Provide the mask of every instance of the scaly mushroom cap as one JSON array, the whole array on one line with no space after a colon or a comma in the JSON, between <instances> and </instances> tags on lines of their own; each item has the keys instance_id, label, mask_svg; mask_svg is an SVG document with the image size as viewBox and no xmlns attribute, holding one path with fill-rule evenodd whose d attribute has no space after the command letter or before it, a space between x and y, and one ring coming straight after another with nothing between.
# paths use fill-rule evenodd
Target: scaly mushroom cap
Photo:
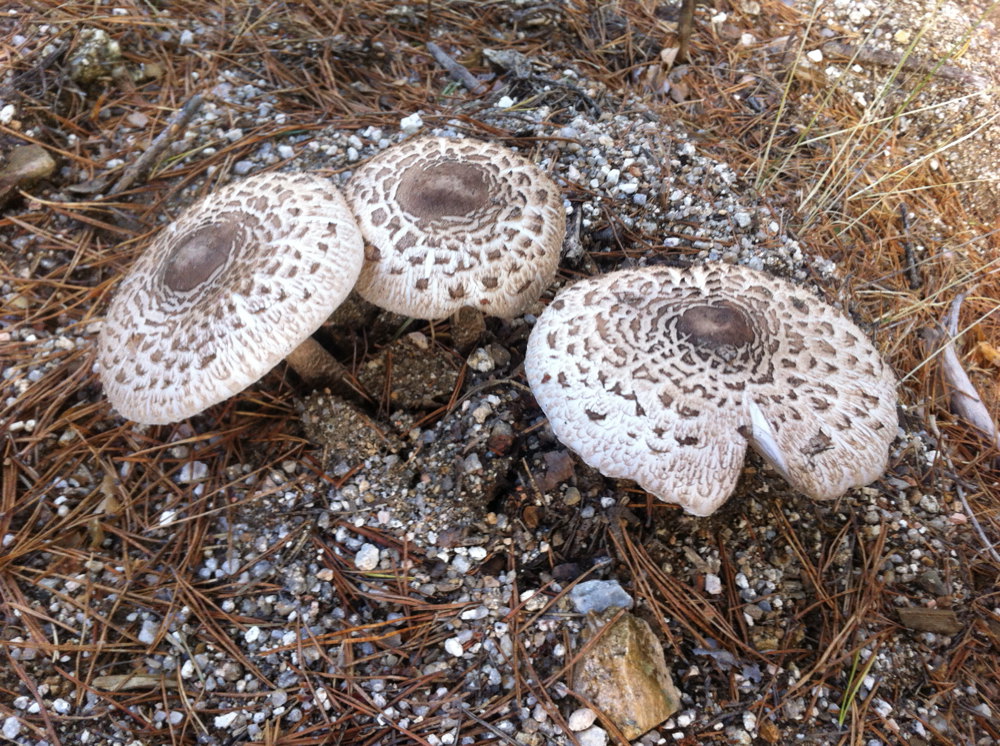
<instances>
[{"instance_id":1,"label":"scaly mushroom cap","mask_svg":"<svg viewBox=\"0 0 1000 746\"><path fill-rule=\"evenodd\" d=\"M328 180L314 175L276 173L253 176L223 188L196 203L160 233L124 278L109 308L99 339L99 371L109 400L123 416L147 425L173 422L196 413L244 389L265 374L317 328L350 292L363 263L363 240L344 198Z\"/></svg>"},{"instance_id":2,"label":"scaly mushroom cap","mask_svg":"<svg viewBox=\"0 0 1000 746\"><path fill-rule=\"evenodd\" d=\"M711 515L735 489L748 442L798 490L816 499L836 498L850 488L868 484L884 472L897 427L895 377L862 331L841 313L806 290L761 272L722 263L687 268L655 267L621 271L580 281L560 293L539 319L530 336L525 361L527 379L557 438L608 477L632 479L663 501L679 504L694 515Z\"/></svg>"},{"instance_id":3,"label":"scaly mushroom cap","mask_svg":"<svg viewBox=\"0 0 1000 746\"><path fill-rule=\"evenodd\" d=\"M365 239L366 260L356 288L363 298L390 311L421 319L445 318L466 305L493 316L511 317L523 312L552 280L557 266L565 230L565 213L558 188L535 164L502 146L470 139L420 137L384 151L357 170L346 187L347 198L355 212Z\"/></svg>"}]
</instances>

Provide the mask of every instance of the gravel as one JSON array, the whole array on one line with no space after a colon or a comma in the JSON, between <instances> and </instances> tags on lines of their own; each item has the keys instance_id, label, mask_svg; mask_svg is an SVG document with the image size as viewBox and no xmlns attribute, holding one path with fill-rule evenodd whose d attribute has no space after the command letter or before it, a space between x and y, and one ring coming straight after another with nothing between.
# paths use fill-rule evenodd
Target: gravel
<instances>
[{"instance_id":1,"label":"gravel","mask_svg":"<svg viewBox=\"0 0 1000 746\"><path fill-rule=\"evenodd\" d=\"M566 717L581 746L606 744L610 736L569 692L564 670L576 651L589 610L632 605L680 641L668 643L684 708L642 743L677 743L721 732L729 743L752 743L777 718L784 743L832 744L850 661L833 689L806 677L813 659L773 651L816 649L817 598L825 593L855 604L862 595L851 581L865 561L902 606L963 608L975 595L957 548L974 542L952 485L919 479L938 456L938 443L917 425L899 431L890 478L833 504L816 504L785 490L759 462L749 463L739 494L718 516L705 521L660 510L635 530L653 567L711 605L738 598L732 622L767 660L737 656L718 640L695 640L677 618L665 618L607 537L637 495L581 466L556 443L519 379L524 343L539 308L511 322L490 321L485 340L467 356L460 398L437 420L400 407L380 414L386 440L371 434L323 465L320 447L307 459L276 461L265 440L249 439L239 461L221 464L212 457L219 438L211 413L173 431L125 427L122 436L134 451L169 441L175 470L153 489L142 486L129 459L100 459L41 474L47 495L30 519L36 533L111 484L99 515L117 517L126 486L135 488L144 521L125 543L117 534L93 537L95 554L75 565L61 549L37 548L23 562L39 575L31 597L57 628L88 636L91 607L127 629L128 655L112 673L137 672L183 684L186 700L150 698L126 718L57 672L68 664L43 653L31 630L12 614L4 633L13 659L31 667L37 693L5 678L11 697L1 734L19 745L41 746L40 711L55 718L64 743L132 743L140 727L158 744L185 725L201 745L263 740L274 722L287 735L322 727L343 712L345 666L368 714L354 717L369 733L418 732L431 744L473 743L455 734L489 709L490 730L524 744L571 743L558 721ZM733 167L715 158L681 122L666 122L644 93L612 94L562 60L552 60L551 76L601 100L604 113L504 100L475 114L481 125L510 131L563 188L572 231L563 263L564 276L688 255L764 268L792 279L837 282L837 265L809 251ZM994 715L984 695L971 682L938 700L925 696L926 672L944 664L958 637L903 629L874 616L858 622L857 636L868 671L857 692L902 740L927 739L927 723L951 738L955 706L983 719ZM224 172L208 170L216 183L274 166L290 170L321 168L342 184L355 164L415 133L455 135L468 131L467 114L401 113L395 125L295 130L259 141ZM182 168L285 118L257 60L243 68L218 69L205 105L168 153ZM19 400L59 377L67 354L94 346L99 321L22 324L0 318L0 342L18 358L0 361L5 411L20 413ZM192 559L199 594L181 597L158 553L194 513L205 511L207 536ZM3 306L21 308L16 279L59 268L68 257L38 249L42 238L28 231L12 231L9 275L0 280ZM206 26L179 18L170 33L179 55L207 50ZM225 646L206 633L199 619L220 615L190 605L204 595L239 623L224 623ZM301 415L338 430L330 400L321 395L302 402ZM163 223L205 188L203 181L178 181ZM65 402L67 421L102 400L99 389L84 387ZM424 608L436 610L433 632L413 654L414 619ZM19 415L5 424L20 445L38 428L38 418ZM86 435L68 424L62 432L46 432L43 449L65 446ZM52 28L25 29L25 51L55 44ZM94 175L65 162L57 184L81 185ZM112 153L150 134L138 127L117 133ZM133 584L156 589L149 608L136 604ZM57 203L78 199L57 186L43 196ZM22 113L0 101L0 121L12 122ZM55 223L68 236L80 228L68 218ZM780 709L757 707L779 693ZM811 569L823 557L822 588ZM24 135L44 138L43 128L28 125ZM24 540L11 528L4 547ZM586 571L590 579L559 595ZM122 427L110 416L102 428Z\"/></svg>"}]
</instances>

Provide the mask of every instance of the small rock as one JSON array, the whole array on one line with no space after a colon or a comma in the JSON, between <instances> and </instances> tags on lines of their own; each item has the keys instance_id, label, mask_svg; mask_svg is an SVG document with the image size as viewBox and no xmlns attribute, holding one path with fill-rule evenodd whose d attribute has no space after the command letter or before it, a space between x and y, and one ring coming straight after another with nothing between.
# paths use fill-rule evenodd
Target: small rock
<instances>
[{"instance_id":1,"label":"small rock","mask_svg":"<svg viewBox=\"0 0 1000 746\"><path fill-rule=\"evenodd\" d=\"M230 727L239 714L239 711L234 710L215 717L214 722L215 727L222 729Z\"/></svg>"},{"instance_id":2,"label":"small rock","mask_svg":"<svg viewBox=\"0 0 1000 746\"><path fill-rule=\"evenodd\" d=\"M477 620L482 619L489 615L489 610L484 606L478 606L464 611L460 614L460 618L465 621Z\"/></svg>"},{"instance_id":3,"label":"small rock","mask_svg":"<svg viewBox=\"0 0 1000 746\"><path fill-rule=\"evenodd\" d=\"M580 708L572 712L568 720L568 726L570 730L576 732L585 730L591 727L596 720L596 713L592 710L588 708Z\"/></svg>"},{"instance_id":4,"label":"small rock","mask_svg":"<svg viewBox=\"0 0 1000 746\"><path fill-rule=\"evenodd\" d=\"M597 726L594 726L575 735L580 746L605 746L608 742L608 735L603 729Z\"/></svg>"},{"instance_id":5,"label":"small rock","mask_svg":"<svg viewBox=\"0 0 1000 746\"><path fill-rule=\"evenodd\" d=\"M204 479L208 476L209 470L208 466L205 462L197 461L183 463L177 478L180 483L190 483L200 481Z\"/></svg>"},{"instance_id":6,"label":"small rock","mask_svg":"<svg viewBox=\"0 0 1000 746\"><path fill-rule=\"evenodd\" d=\"M584 614L592 612L599 613L613 607L630 609L635 602L627 592L622 588L617 580L591 580L580 583L572 588L568 594L578 613Z\"/></svg>"},{"instance_id":7,"label":"small rock","mask_svg":"<svg viewBox=\"0 0 1000 746\"><path fill-rule=\"evenodd\" d=\"M722 587L721 580L718 575L710 573L705 575L705 591L710 594L714 595L718 595L722 593Z\"/></svg>"},{"instance_id":8,"label":"small rock","mask_svg":"<svg viewBox=\"0 0 1000 746\"><path fill-rule=\"evenodd\" d=\"M493 453L497 455L504 455L510 450L514 440L514 435L512 427L506 422L501 421L494 425L487 440L487 448Z\"/></svg>"},{"instance_id":9,"label":"small rock","mask_svg":"<svg viewBox=\"0 0 1000 746\"><path fill-rule=\"evenodd\" d=\"M418 112L412 114L402 118L400 122L400 128L404 133L412 135L420 130L423 125L423 121Z\"/></svg>"},{"instance_id":10,"label":"small rock","mask_svg":"<svg viewBox=\"0 0 1000 746\"><path fill-rule=\"evenodd\" d=\"M636 739L675 713L679 709L680 696L671 679L661 645L646 622L626 612L611 627L589 628L589 637L600 636L574 667L574 690L601 710L617 725L628 740ZM609 611L604 616L609 618L618 612Z\"/></svg>"},{"instance_id":11,"label":"small rock","mask_svg":"<svg viewBox=\"0 0 1000 746\"><path fill-rule=\"evenodd\" d=\"M941 574L935 569L931 568L920 574L917 578L917 584L926 591L937 596L942 596L949 595L948 585L942 579Z\"/></svg>"},{"instance_id":12,"label":"small rock","mask_svg":"<svg viewBox=\"0 0 1000 746\"><path fill-rule=\"evenodd\" d=\"M355 556L355 566L360 570L364 572L369 572L374 570L378 565L380 557L380 553L378 547L369 543L364 543Z\"/></svg>"},{"instance_id":13,"label":"small rock","mask_svg":"<svg viewBox=\"0 0 1000 746\"><path fill-rule=\"evenodd\" d=\"M139 641L147 645L151 644L155 641L160 629L160 625L155 621L147 619L143 621L140 631L137 636Z\"/></svg>"},{"instance_id":14,"label":"small rock","mask_svg":"<svg viewBox=\"0 0 1000 746\"><path fill-rule=\"evenodd\" d=\"M71 707L69 702L62 698L56 698L52 704L52 708L56 713L65 715L70 711Z\"/></svg>"},{"instance_id":15,"label":"small rock","mask_svg":"<svg viewBox=\"0 0 1000 746\"><path fill-rule=\"evenodd\" d=\"M16 716L9 716L4 720L1 733L4 737L10 740L15 739L19 734L21 730L21 726L20 722Z\"/></svg>"},{"instance_id":16,"label":"small rock","mask_svg":"<svg viewBox=\"0 0 1000 746\"><path fill-rule=\"evenodd\" d=\"M469 356L467 360L468 366L473 370L480 373L487 373L493 370L495 366L494 362L488 351L484 348L476 348Z\"/></svg>"},{"instance_id":17,"label":"small rock","mask_svg":"<svg viewBox=\"0 0 1000 746\"><path fill-rule=\"evenodd\" d=\"M546 466L545 474L537 479L538 488L545 493L560 484L570 479L575 474L574 462L568 451L563 450L547 451L543 456Z\"/></svg>"}]
</instances>

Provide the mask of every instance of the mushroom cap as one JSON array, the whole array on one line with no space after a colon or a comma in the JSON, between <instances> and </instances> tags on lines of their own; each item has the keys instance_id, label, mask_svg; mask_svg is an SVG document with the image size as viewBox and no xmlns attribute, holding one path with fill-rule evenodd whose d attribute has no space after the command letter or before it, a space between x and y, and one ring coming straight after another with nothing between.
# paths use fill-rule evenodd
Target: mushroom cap
<instances>
[{"instance_id":1,"label":"mushroom cap","mask_svg":"<svg viewBox=\"0 0 1000 746\"><path fill-rule=\"evenodd\" d=\"M365 299L395 313L423 319L445 318L464 306L476 307L489 315L510 318L524 311L554 278L565 232L566 218L559 189L535 164L501 145L469 139L422 137L408 140L372 158L355 172L345 190L365 238L366 260L356 289Z\"/></svg>"},{"instance_id":2,"label":"mushroom cap","mask_svg":"<svg viewBox=\"0 0 1000 746\"><path fill-rule=\"evenodd\" d=\"M100 374L108 399L123 416L144 424L161 424L183 419L244 389L265 374L322 324L352 289L363 262L363 239L343 196L327 179L307 174L270 173L254 176L226 186L195 203L158 235L122 281L110 305L97 345Z\"/></svg>"},{"instance_id":3,"label":"mushroom cap","mask_svg":"<svg viewBox=\"0 0 1000 746\"><path fill-rule=\"evenodd\" d=\"M620 271L583 280L562 291L539 318L529 338L525 362L527 379L557 438L607 477L632 479L660 499L700 516L712 514L732 493L741 472L747 445L751 445L798 490L816 499L833 498L878 478L887 467L889 446L897 432L896 378L864 333L843 314L808 291L771 275L738 266L716 263L682 269L662 266Z\"/></svg>"}]
</instances>

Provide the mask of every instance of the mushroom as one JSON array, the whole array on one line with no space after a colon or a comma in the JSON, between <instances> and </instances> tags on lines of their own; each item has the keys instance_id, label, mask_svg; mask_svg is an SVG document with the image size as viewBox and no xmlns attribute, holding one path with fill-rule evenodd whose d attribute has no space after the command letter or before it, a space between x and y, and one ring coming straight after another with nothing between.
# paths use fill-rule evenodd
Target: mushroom
<instances>
[{"instance_id":1,"label":"mushroom","mask_svg":"<svg viewBox=\"0 0 1000 746\"><path fill-rule=\"evenodd\" d=\"M356 214L365 242L365 262L356 289L365 299L389 311L421 319L443 319L466 307L473 307L489 315L510 318L521 313L536 300L555 275L565 230L565 212L558 187L533 163L501 145L469 139L422 137L407 141L376 156L356 171L346 187L347 198Z\"/></svg>"},{"instance_id":2,"label":"mushroom","mask_svg":"<svg viewBox=\"0 0 1000 746\"><path fill-rule=\"evenodd\" d=\"M323 177L305 174L272 173L253 176L218 190L193 205L160 233L122 281L109 308L98 342L98 365L107 396L120 414L143 424L165 424L190 416L248 387L285 357L309 382L321 380L341 367L310 336L350 292L363 263L363 240L343 196Z\"/></svg>"},{"instance_id":3,"label":"mushroom","mask_svg":"<svg viewBox=\"0 0 1000 746\"><path fill-rule=\"evenodd\" d=\"M557 438L607 477L633 479L655 496L701 517L712 513L731 495L741 471L748 443L796 489L815 499L829 499L876 480L887 467L889 446L897 432L895 376L860 329L836 309L790 282L744 267L715 263L685 268L660 266L620 271L583 280L562 291L539 318L529 338L525 362L527 379Z\"/></svg>"}]
</instances>

